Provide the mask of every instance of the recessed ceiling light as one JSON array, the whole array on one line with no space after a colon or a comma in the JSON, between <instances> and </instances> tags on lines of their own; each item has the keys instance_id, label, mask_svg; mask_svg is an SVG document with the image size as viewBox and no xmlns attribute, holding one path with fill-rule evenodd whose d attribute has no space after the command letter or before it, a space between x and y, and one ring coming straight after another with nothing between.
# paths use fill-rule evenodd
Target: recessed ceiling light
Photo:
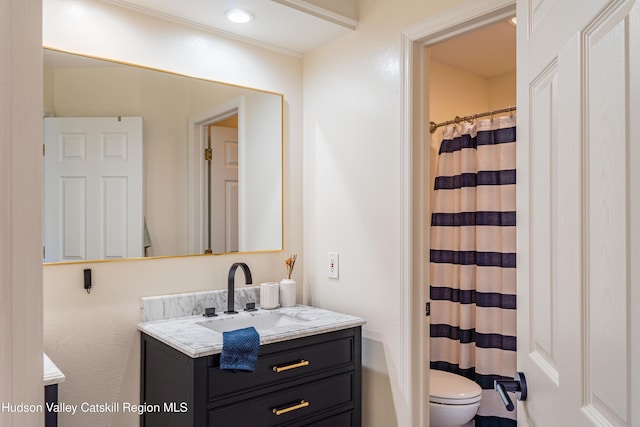
<instances>
[{"instance_id":1,"label":"recessed ceiling light","mask_svg":"<svg viewBox=\"0 0 640 427\"><path fill-rule=\"evenodd\" d=\"M513 25L516 26L517 24L517 17L512 17L509 22Z\"/></svg>"},{"instance_id":2,"label":"recessed ceiling light","mask_svg":"<svg viewBox=\"0 0 640 427\"><path fill-rule=\"evenodd\" d=\"M225 12L225 15L228 20L235 23L245 23L249 22L254 19L253 14L246 10L242 9L232 9Z\"/></svg>"}]
</instances>

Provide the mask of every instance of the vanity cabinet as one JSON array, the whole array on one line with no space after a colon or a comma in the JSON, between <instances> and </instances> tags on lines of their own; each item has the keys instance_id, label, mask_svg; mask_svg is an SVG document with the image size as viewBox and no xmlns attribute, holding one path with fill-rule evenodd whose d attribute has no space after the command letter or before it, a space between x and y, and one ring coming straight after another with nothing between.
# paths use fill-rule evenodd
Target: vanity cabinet
<instances>
[{"instance_id":1,"label":"vanity cabinet","mask_svg":"<svg viewBox=\"0 0 640 427\"><path fill-rule=\"evenodd\" d=\"M261 346L255 372L232 372L219 369L220 354L192 358L144 333L141 338L141 401L146 411L141 417L141 426L152 427L173 426L222 427L231 426L256 427L279 426L349 427L361 425L361 326L274 343Z\"/></svg>"},{"instance_id":2,"label":"vanity cabinet","mask_svg":"<svg viewBox=\"0 0 640 427\"><path fill-rule=\"evenodd\" d=\"M44 387L45 414L45 427L58 427L58 421L57 412L48 410L48 408L58 404L58 384L52 384Z\"/></svg>"}]
</instances>

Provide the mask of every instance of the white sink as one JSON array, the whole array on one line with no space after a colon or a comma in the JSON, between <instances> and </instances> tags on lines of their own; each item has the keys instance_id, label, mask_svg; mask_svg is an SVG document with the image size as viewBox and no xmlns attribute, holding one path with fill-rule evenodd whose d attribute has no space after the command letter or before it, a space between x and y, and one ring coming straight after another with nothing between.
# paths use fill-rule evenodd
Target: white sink
<instances>
[{"instance_id":1,"label":"white sink","mask_svg":"<svg viewBox=\"0 0 640 427\"><path fill-rule=\"evenodd\" d=\"M245 313L228 316L222 316L202 322L198 322L199 325L220 333L253 326L259 332L263 330L285 327L288 329L296 329L304 325L308 321L295 317L289 316L285 314L277 312L259 312L255 313Z\"/></svg>"}]
</instances>

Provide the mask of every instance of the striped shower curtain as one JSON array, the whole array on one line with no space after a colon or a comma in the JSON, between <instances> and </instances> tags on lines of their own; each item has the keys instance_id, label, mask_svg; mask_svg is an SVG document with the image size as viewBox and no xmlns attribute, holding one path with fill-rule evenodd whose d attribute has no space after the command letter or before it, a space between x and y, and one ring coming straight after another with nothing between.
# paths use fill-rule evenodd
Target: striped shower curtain
<instances>
[{"instance_id":1,"label":"striped shower curtain","mask_svg":"<svg viewBox=\"0 0 640 427\"><path fill-rule=\"evenodd\" d=\"M515 117L508 116L445 128L439 152L432 212L430 260L431 334L431 368L443 370L462 375L478 383L483 389L482 401L475 420L475 427L516 426L515 412L508 412L493 387L493 379L513 379L516 369L516 226L515 222L516 138Z\"/></svg>"}]
</instances>

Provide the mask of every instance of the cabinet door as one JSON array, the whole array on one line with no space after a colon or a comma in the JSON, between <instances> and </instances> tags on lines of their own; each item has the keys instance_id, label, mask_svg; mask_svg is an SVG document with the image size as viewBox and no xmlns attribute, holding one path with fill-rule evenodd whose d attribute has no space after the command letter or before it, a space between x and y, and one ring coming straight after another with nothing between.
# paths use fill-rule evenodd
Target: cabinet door
<instances>
[{"instance_id":1,"label":"cabinet door","mask_svg":"<svg viewBox=\"0 0 640 427\"><path fill-rule=\"evenodd\" d=\"M152 406L157 405L158 410L144 413L141 419L141 427L202 427L206 425L206 378L204 374L206 370L206 358L194 359L142 333L141 342L141 357L142 355L140 401Z\"/></svg>"}]
</instances>

